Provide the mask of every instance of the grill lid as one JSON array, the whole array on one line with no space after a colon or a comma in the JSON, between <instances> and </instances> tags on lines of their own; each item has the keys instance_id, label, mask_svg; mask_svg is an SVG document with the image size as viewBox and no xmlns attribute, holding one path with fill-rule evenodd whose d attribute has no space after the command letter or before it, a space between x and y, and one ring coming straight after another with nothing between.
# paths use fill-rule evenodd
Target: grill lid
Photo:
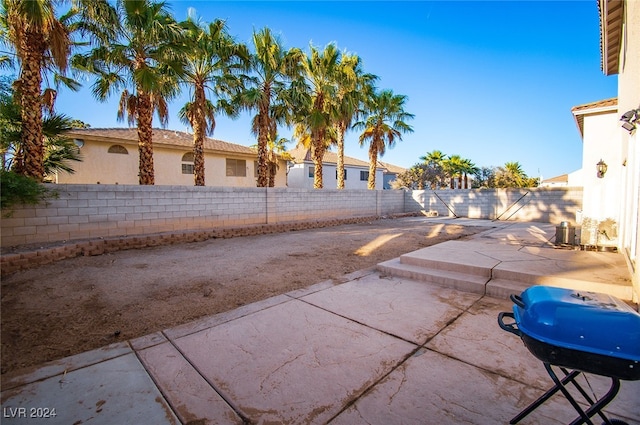
<instances>
[{"instance_id":1,"label":"grill lid","mask_svg":"<svg viewBox=\"0 0 640 425\"><path fill-rule=\"evenodd\" d=\"M545 343L601 355L636 361L640 361L640 314L634 311L631 307L615 297L606 294L587 292L544 286L532 286L523 292L513 307L515 319L521 332Z\"/></svg>"}]
</instances>

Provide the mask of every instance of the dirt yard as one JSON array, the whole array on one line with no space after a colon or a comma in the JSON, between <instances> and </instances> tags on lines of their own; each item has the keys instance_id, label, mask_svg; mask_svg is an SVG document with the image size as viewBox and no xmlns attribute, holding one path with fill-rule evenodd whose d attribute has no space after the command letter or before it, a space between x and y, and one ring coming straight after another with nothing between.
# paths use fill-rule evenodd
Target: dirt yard
<instances>
[{"instance_id":1,"label":"dirt yard","mask_svg":"<svg viewBox=\"0 0 640 425\"><path fill-rule=\"evenodd\" d=\"M169 328L201 317L231 310L237 307L314 284L329 279L339 282L345 274L374 266L378 263L418 249L448 240L468 237L487 228L428 223L416 218L381 219L374 222L303 231L228 239L214 239L203 242L118 252L94 257L78 257L3 277L1 285L1 374Z\"/></svg>"}]
</instances>

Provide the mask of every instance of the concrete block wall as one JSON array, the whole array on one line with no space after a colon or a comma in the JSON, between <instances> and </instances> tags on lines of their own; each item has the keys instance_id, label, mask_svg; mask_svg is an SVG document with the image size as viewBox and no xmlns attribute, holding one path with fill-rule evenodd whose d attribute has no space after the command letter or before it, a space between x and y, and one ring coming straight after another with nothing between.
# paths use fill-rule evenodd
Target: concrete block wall
<instances>
[{"instance_id":1,"label":"concrete block wall","mask_svg":"<svg viewBox=\"0 0 640 425\"><path fill-rule=\"evenodd\" d=\"M461 190L443 190L435 191L427 190L406 192L405 206L405 212L420 211L436 211L439 216L454 216L483 219L494 219L518 221L533 221L555 223L563 221L568 221L575 224L578 215L582 208L582 188L533 188L529 189L483 189Z\"/></svg>"},{"instance_id":2,"label":"concrete block wall","mask_svg":"<svg viewBox=\"0 0 640 425\"><path fill-rule=\"evenodd\" d=\"M318 221L364 217L378 217L425 211L437 211L440 216L457 216L475 218L546 222L575 221L577 212L581 207L582 192L580 188L558 189L410 191L322 190L283 188L249 188L170 186L104 185L52 185L59 196L42 205L16 207L10 216L1 219L1 247L63 241L148 235L166 232L188 231Z\"/></svg>"},{"instance_id":3,"label":"concrete block wall","mask_svg":"<svg viewBox=\"0 0 640 425\"><path fill-rule=\"evenodd\" d=\"M279 188L243 188L221 187L110 185L69 185L51 185L58 197L40 205L15 207L10 217L1 219L1 247L75 240L130 236L179 231L322 220L341 219L355 217L375 217L404 211L404 194L400 191L390 195L381 191L353 190L318 190Z\"/></svg>"}]
</instances>

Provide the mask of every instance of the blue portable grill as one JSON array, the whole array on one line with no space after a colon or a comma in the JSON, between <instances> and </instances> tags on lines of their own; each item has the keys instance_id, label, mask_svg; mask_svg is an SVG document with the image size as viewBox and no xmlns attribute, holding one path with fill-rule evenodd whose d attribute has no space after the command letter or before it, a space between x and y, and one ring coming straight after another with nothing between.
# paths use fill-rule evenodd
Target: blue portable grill
<instances>
[{"instance_id":1,"label":"blue portable grill","mask_svg":"<svg viewBox=\"0 0 640 425\"><path fill-rule=\"evenodd\" d=\"M512 295L511 299L514 303L513 312L499 313L498 322L501 328L520 337L530 352L542 362L555 384L551 389L510 421L514 425L560 390L580 415L571 425L586 423L593 425L590 418L597 413L607 425L625 423L618 420L611 421L602 413L602 409L615 398L620 386L619 380L640 380L640 315L624 302L610 295L543 286L532 286L519 295ZM594 401L575 380L582 373L602 375L611 379L611 387L603 397ZM590 405L588 409L583 410L565 387L571 382ZM561 380L551 367L557 366L565 375ZM513 323L504 323L505 316L514 319Z\"/></svg>"}]
</instances>

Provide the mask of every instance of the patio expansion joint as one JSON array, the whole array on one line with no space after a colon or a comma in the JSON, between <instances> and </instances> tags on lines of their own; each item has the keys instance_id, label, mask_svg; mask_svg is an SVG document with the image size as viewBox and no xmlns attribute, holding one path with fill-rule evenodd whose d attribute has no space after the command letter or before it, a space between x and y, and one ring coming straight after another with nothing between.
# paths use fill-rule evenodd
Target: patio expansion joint
<instances>
[{"instance_id":1,"label":"patio expansion joint","mask_svg":"<svg viewBox=\"0 0 640 425\"><path fill-rule=\"evenodd\" d=\"M348 409L356 404L360 398L364 397L374 389L379 384L400 367L413 357L421 355L428 351L430 351L442 354L430 348L426 347L428 343L472 308L477 303L481 301L486 295L482 295L475 301L465 308L461 308L458 314L449 320L433 335L420 344L408 340L396 335L372 327L317 306L313 305L314 307L319 308L346 319L391 336L414 345L415 349L412 350L386 373L366 387L361 393L356 395L343 406L342 409L329 419L326 423L330 423ZM449 356L445 355L447 357L458 360Z\"/></svg>"},{"instance_id":2,"label":"patio expansion joint","mask_svg":"<svg viewBox=\"0 0 640 425\"><path fill-rule=\"evenodd\" d=\"M196 373L214 390L229 407L231 409L242 419L243 423L247 424L251 423L250 419L245 415L239 407L235 405L229 397L225 395L223 391L218 388L189 358L172 339L167 336L163 330L163 335L168 339L165 343L169 344L178 351L186 363L191 366ZM169 398L162 389L161 385L156 380L151 371L147 369L144 363L140 358L139 354L136 351L136 355L141 363L169 406L176 413L178 406L174 406L171 402Z\"/></svg>"}]
</instances>

